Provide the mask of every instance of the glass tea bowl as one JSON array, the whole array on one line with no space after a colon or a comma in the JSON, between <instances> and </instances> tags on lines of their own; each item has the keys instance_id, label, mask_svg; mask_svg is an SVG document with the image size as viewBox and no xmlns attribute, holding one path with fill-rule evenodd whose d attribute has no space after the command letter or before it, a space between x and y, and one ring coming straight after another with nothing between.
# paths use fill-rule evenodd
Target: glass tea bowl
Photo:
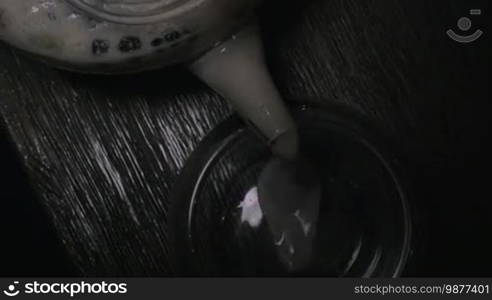
<instances>
[{"instance_id":1,"label":"glass tea bowl","mask_svg":"<svg viewBox=\"0 0 492 300\"><path fill-rule=\"evenodd\" d=\"M338 110L303 107L295 110L294 115L299 125L302 154L316 167L322 181L322 196L314 246L315 250L308 266L293 273L283 266L278 257L276 249L283 242L274 240L258 200L257 184L259 175L271 156L269 149L249 130L239 120L230 120L214 131L193 154L177 183L171 204L170 230L174 237L174 252L177 272L185 276L268 276L395 277L400 275L404 269L410 249L411 231L411 215L403 182L387 140L371 132L366 124L346 115Z\"/></svg>"}]
</instances>

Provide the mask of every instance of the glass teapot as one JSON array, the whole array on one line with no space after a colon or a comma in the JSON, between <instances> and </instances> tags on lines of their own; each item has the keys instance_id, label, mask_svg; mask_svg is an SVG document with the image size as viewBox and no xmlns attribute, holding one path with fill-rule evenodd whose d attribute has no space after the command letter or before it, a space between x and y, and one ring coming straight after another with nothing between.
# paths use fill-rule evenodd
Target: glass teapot
<instances>
[{"instance_id":1,"label":"glass teapot","mask_svg":"<svg viewBox=\"0 0 492 300\"><path fill-rule=\"evenodd\" d=\"M297 135L294 124L270 77L263 61L262 45L256 27L251 20L253 9L259 4L257 0L42 0L0 0L0 39L57 67L85 73L100 73L105 74L132 73L186 62L192 71L232 103L234 107L265 139L280 156L293 157L297 149Z\"/></svg>"},{"instance_id":2,"label":"glass teapot","mask_svg":"<svg viewBox=\"0 0 492 300\"><path fill-rule=\"evenodd\" d=\"M134 72L146 69L152 69L189 60L209 49L232 33L244 16L254 5L254 1L202 0L28 0L21 1L12 0L1 0L0 5L2 25L0 30L2 38L17 47L39 56L61 67L83 72L100 73Z\"/></svg>"}]
</instances>

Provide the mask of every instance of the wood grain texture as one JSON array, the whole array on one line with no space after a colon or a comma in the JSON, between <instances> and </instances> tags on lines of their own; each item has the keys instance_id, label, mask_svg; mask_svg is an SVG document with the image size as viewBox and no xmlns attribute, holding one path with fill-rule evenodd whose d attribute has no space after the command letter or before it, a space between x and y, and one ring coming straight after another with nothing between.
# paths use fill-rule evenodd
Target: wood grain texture
<instances>
[{"instance_id":1,"label":"wood grain texture","mask_svg":"<svg viewBox=\"0 0 492 300\"><path fill-rule=\"evenodd\" d=\"M103 276L153 276L169 274L167 219L167 202L175 180L190 154L213 128L232 113L227 103L181 68L175 67L156 72L130 76L110 77L78 75L56 70L27 58L0 44L0 113L22 157L33 184L64 245L82 275ZM450 1L391 1L321 0L304 2L272 0L260 11L270 67L280 89L287 99L339 103L367 116L387 129L389 133L405 141L415 173L421 181L438 178L442 172L465 164L464 157L478 152L488 132L488 118L479 105L484 91L476 87L486 85L483 40L468 48L448 40L444 32L469 8L469 4ZM424 200L433 203L438 190L423 195ZM486 1L476 1L482 8L487 6Z\"/></svg>"}]
</instances>

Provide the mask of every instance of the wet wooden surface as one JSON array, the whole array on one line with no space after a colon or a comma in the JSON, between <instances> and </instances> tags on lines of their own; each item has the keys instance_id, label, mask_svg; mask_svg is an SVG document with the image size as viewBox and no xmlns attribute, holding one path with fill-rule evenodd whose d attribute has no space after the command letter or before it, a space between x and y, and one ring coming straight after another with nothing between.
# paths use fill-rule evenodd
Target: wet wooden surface
<instances>
[{"instance_id":1,"label":"wet wooden surface","mask_svg":"<svg viewBox=\"0 0 492 300\"><path fill-rule=\"evenodd\" d=\"M5 45L0 45L0 112L36 191L70 257L80 274L97 276L112 275L169 275L167 217L168 200L175 180L190 154L213 128L232 113L227 103L179 67L134 76L110 77L79 75L53 69L15 53ZM276 0L269 3L262 11L262 20L270 67L280 89L288 100L338 103L363 114L386 128L388 132L404 141L409 154L408 172L414 175L415 193L434 218L443 218L442 207L446 206L447 221L437 221L432 238L445 241L456 249L484 246L472 237L479 236L449 220L470 215L472 225L482 226L479 220L486 219L485 204L476 189L467 189L462 186L479 186L483 177L468 172L480 164L483 144L488 132L487 93L484 39L472 45L464 46L449 40L444 32L471 7L464 1L383 1L321 0L301 3ZM434 265L429 274L448 268L447 260L431 259ZM443 249L432 249L429 253L437 258ZM462 196L474 203L462 207ZM477 6L486 7L486 1L477 1ZM457 269L466 272L468 266L464 265ZM459 238L452 232L460 232Z\"/></svg>"}]
</instances>

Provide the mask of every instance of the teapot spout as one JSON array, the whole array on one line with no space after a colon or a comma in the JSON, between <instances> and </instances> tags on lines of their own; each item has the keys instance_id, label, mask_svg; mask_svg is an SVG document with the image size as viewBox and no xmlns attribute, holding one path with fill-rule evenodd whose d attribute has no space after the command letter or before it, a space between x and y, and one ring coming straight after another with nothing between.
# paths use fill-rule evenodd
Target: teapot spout
<instances>
[{"instance_id":1,"label":"teapot spout","mask_svg":"<svg viewBox=\"0 0 492 300\"><path fill-rule=\"evenodd\" d=\"M298 133L296 125L271 77L266 65L261 37L257 26L252 25L245 28L192 63L189 67L194 74L229 101L242 118L258 133L264 138L275 155L290 160L295 158L298 153Z\"/></svg>"}]
</instances>

